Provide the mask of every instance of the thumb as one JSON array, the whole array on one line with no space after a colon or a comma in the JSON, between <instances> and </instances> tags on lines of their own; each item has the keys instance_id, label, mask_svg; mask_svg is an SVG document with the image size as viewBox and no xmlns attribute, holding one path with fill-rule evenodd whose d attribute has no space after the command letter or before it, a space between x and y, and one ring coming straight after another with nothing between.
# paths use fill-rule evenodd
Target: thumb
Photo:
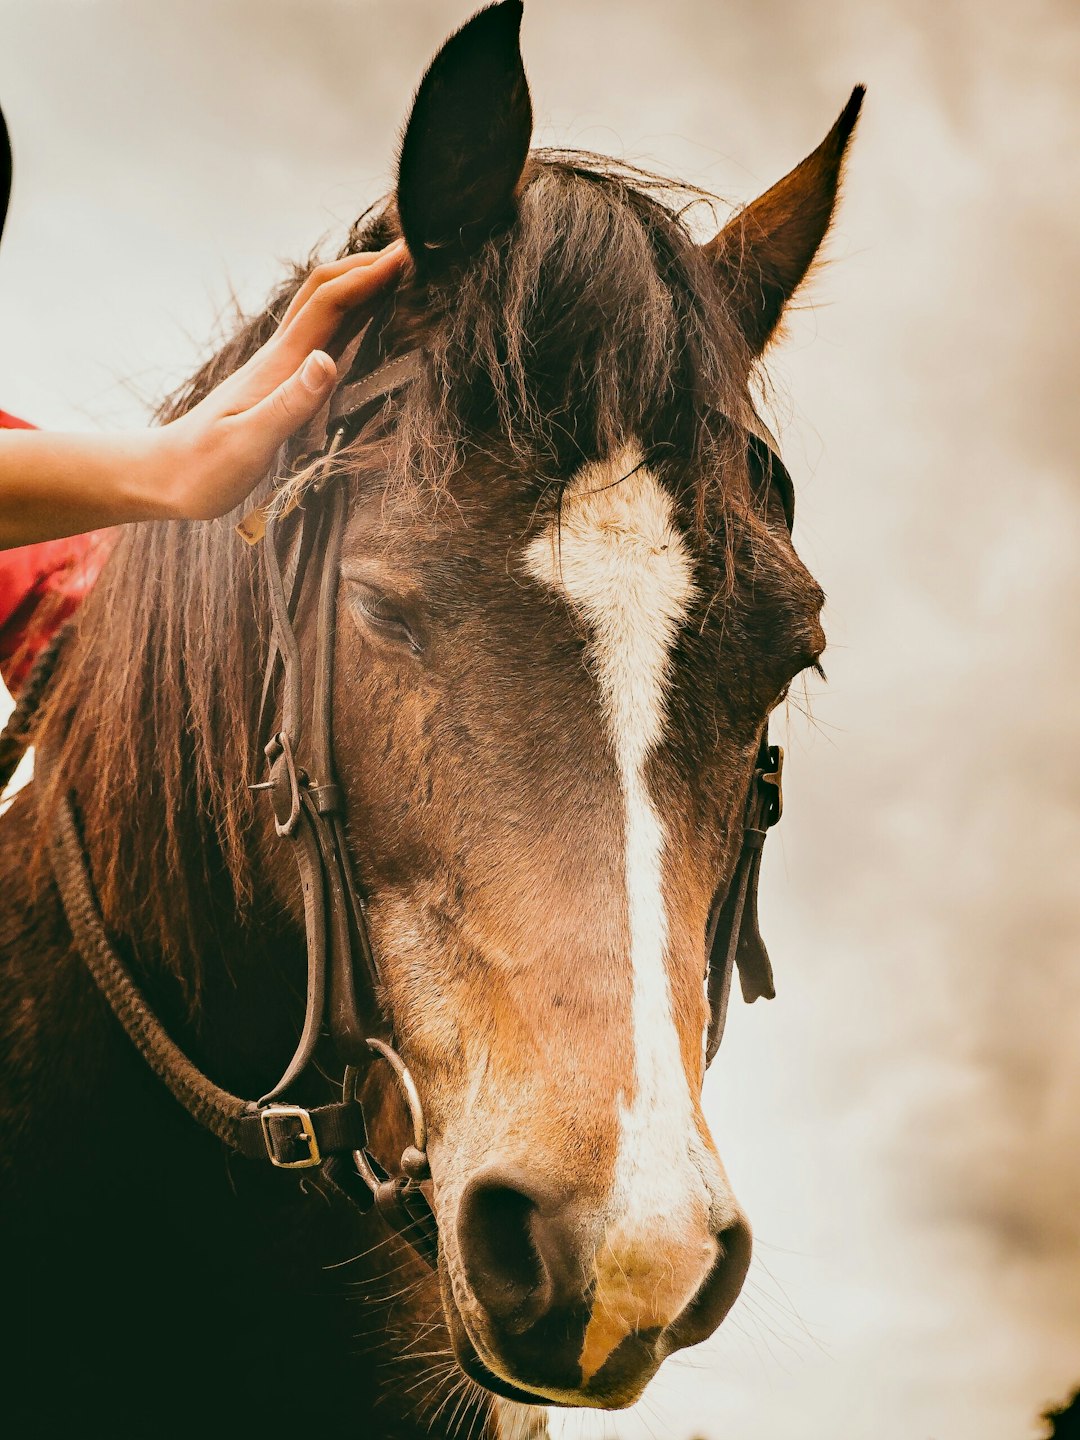
<instances>
[{"instance_id":1,"label":"thumb","mask_svg":"<svg viewBox=\"0 0 1080 1440\"><path fill-rule=\"evenodd\" d=\"M300 427L312 419L326 401L336 377L335 362L324 351L316 350L309 354L297 370L247 413L247 418L263 431L267 440L276 446L282 443Z\"/></svg>"}]
</instances>

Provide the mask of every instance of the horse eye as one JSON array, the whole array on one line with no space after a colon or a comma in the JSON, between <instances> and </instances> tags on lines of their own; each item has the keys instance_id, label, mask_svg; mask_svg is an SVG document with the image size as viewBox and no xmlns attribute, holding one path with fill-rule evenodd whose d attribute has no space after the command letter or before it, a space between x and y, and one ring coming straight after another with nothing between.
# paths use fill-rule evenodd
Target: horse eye
<instances>
[{"instance_id":1,"label":"horse eye","mask_svg":"<svg viewBox=\"0 0 1080 1440\"><path fill-rule=\"evenodd\" d=\"M371 587L353 582L353 606L361 613L369 626L385 637L405 645L414 653L420 653L421 646L412 625L400 605L387 595Z\"/></svg>"}]
</instances>

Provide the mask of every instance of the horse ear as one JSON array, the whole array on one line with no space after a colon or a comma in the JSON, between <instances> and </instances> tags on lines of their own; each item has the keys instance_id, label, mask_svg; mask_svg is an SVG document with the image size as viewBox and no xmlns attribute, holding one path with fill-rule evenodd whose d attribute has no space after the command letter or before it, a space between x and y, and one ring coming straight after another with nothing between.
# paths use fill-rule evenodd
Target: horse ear
<instances>
[{"instance_id":1,"label":"horse ear","mask_svg":"<svg viewBox=\"0 0 1080 1440\"><path fill-rule=\"evenodd\" d=\"M6 219L12 183L13 165L9 137L2 109L0 109L0 238L2 236Z\"/></svg>"},{"instance_id":2,"label":"horse ear","mask_svg":"<svg viewBox=\"0 0 1080 1440\"><path fill-rule=\"evenodd\" d=\"M755 357L761 354L775 331L785 307L808 272L831 222L839 187L845 154L859 114L865 91L862 85L855 87L849 101L823 142L791 172L736 216L704 248L731 297L733 308Z\"/></svg>"},{"instance_id":3,"label":"horse ear","mask_svg":"<svg viewBox=\"0 0 1080 1440\"><path fill-rule=\"evenodd\" d=\"M515 193L527 159L532 131L532 104L518 44L523 7L521 0L506 0L480 11L445 43L420 83L404 133L399 160L397 202L403 233L417 269L428 272L458 263L513 219Z\"/></svg>"}]
</instances>

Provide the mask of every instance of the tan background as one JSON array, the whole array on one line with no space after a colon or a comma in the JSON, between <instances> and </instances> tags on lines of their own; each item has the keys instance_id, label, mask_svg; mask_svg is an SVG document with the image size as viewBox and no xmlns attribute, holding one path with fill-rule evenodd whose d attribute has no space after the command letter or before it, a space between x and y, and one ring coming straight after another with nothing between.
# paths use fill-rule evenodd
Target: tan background
<instances>
[{"instance_id":1,"label":"tan background","mask_svg":"<svg viewBox=\"0 0 1080 1440\"><path fill-rule=\"evenodd\" d=\"M799 491L798 543L829 593L830 685L810 687L814 723L791 711L789 815L767 858L763 912L781 983L777 1004L736 1010L707 1094L718 1140L760 1238L749 1294L713 1342L668 1366L635 1415L564 1419L565 1434L794 1440L1013 1440L1039 1433L1035 1412L1080 1380L1080 1004L1076 722L1080 515L1075 339L1080 231L1080 11L1068 0L831 0L827 6L784 0L529 0L524 43L543 138L594 146L658 165L743 201L816 144L858 79L870 87L831 257L774 361L777 418ZM16 146L16 192L0 267L0 404L54 428L142 423L145 402L192 369L231 286L254 305L287 258L343 226L387 184L396 131L426 59L470 0L176 0L0 0L0 90Z\"/></svg>"}]
</instances>

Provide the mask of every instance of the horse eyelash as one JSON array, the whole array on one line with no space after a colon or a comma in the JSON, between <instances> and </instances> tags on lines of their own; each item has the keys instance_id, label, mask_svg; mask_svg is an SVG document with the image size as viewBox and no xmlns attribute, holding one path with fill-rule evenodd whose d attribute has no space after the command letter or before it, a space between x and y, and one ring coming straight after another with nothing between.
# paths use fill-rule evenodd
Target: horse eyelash
<instances>
[{"instance_id":1,"label":"horse eyelash","mask_svg":"<svg viewBox=\"0 0 1080 1440\"><path fill-rule=\"evenodd\" d=\"M373 602L366 600L362 592L356 595L353 602L374 625L392 633L407 643L413 654L419 654L421 650L420 644L407 622L398 614L385 615L379 613L376 607L384 601L386 597L374 594Z\"/></svg>"}]
</instances>

